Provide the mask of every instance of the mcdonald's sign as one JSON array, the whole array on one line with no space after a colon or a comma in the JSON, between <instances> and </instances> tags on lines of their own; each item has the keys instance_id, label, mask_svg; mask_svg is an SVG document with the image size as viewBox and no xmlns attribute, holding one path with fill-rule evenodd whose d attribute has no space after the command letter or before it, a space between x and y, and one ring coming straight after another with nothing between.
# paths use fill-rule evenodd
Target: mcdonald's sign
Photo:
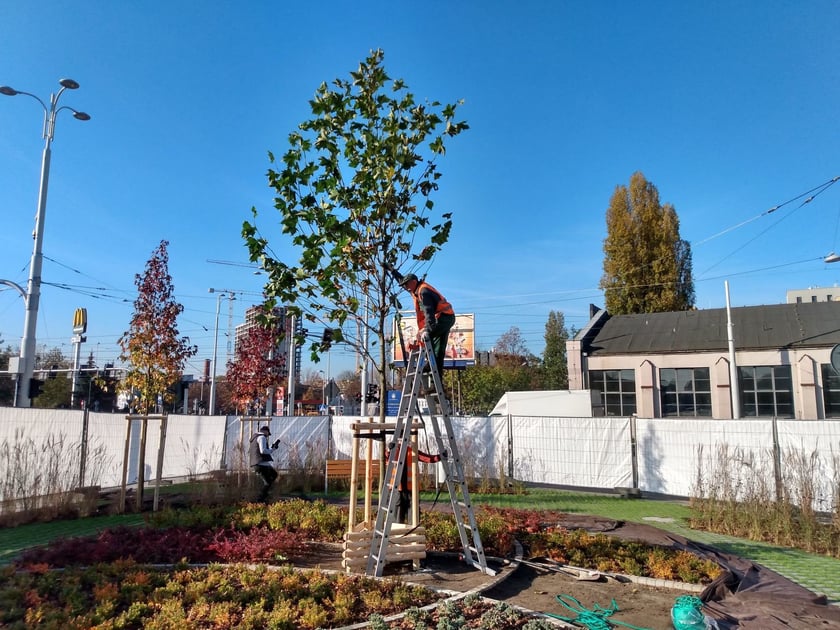
<instances>
[{"instance_id":1,"label":"mcdonald's sign","mask_svg":"<svg viewBox=\"0 0 840 630\"><path fill-rule=\"evenodd\" d=\"M78 335L85 334L87 327L87 315L86 308L77 308L74 313L73 322L73 333Z\"/></svg>"}]
</instances>

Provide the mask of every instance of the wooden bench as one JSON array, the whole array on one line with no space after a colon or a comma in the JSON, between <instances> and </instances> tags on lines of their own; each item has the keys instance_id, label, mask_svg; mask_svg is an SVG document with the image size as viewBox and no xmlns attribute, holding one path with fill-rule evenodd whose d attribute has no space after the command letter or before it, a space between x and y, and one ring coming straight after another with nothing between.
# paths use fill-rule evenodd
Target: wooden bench
<instances>
[{"instance_id":1,"label":"wooden bench","mask_svg":"<svg viewBox=\"0 0 840 630\"><path fill-rule=\"evenodd\" d=\"M352 465L352 460L346 459L326 459L325 476L325 492L328 492L328 484L330 480L337 479L345 479L349 482L351 477ZM358 461L358 477L361 482L365 479L366 462L363 460ZM372 477L378 484L379 474L379 460L372 461Z\"/></svg>"}]
</instances>

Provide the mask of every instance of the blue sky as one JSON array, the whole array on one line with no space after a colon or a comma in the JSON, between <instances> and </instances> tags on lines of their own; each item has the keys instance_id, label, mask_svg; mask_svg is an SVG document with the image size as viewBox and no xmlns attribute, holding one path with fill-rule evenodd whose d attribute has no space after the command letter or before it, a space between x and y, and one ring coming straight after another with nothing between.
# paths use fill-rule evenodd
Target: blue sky
<instances>
[{"instance_id":1,"label":"blue sky","mask_svg":"<svg viewBox=\"0 0 840 630\"><path fill-rule=\"evenodd\" d=\"M116 339L127 329L135 293L134 280L161 239L169 240L170 268L178 300L186 306L179 327L200 349L186 371L199 374L203 360L212 356L216 299L208 287L241 290L232 314L235 325L261 291L261 279L247 267L208 261L248 262L239 229L255 205L265 234L277 220L266 178L267 152L283 153L288 133L309 116L308 101L321 82L347 76L373 48L383 48L388 74L404 79L417 98L465 101L460 113L472 128L449 143L436 209L455 213L451 241L427 270L429 278L462 313L475 313L478 347L488 350L507 329L518 326L531 351L540 354L548 311L563 311L569 326L583 326L590 302L599 305L606 209L614 189L640 170L680 215L682 236L692 244L698 308L725 305L724 280L729 280L733 306L782 303L787 289L840 283L840 265L821 262L838 244L840 186L831 186L802 208L798 200L769 215L766 211L840 175L837 159L840 56L840 3L826 1L654 2L265 2L30 2L13 0L0 4L0 83L48 99L62 77L74 78L82 88L64 93L59 102L92 115L88 123L61 112L56 126L45 228L43 281L43 285L37 343L70 351L72 314L77 306L88 309L89 329L82 356L94 352L100 365L117 357ZM0 278L26 285L43 147L41 107L32 98L0 96ZM23 301L15 291L0 289L0 339L17 348L23 329ZM354 364L351 355L336 349L329 360L332 373ZM224 356L229 306L222 302L220 350Z\"/></svg>"}]
</instances>

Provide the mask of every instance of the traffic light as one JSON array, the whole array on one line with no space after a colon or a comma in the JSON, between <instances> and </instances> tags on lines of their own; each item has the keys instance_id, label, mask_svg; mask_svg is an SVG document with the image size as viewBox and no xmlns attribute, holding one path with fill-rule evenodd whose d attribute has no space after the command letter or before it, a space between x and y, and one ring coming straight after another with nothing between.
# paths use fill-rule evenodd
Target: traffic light
<instances>
[{"instance_id":1,"label":"traffic light","mask_svg":"<svg viewBox=\"0 0 840 630\"><path fill-rule=\"evenodd\" d=\"M334 330L331 328L325 328L323 332L321 344L321 351L328 351L331 347L334 335Z\"/></svg>"},{"instance_id":2,"label":"traffic light","mask_svg":"<svg viewBox=\"0 0 840 630\"><path fill-rule=\"evenodd\" d=\"M29 398L33 399L39 396L42 392L43 381L36 378L31 378L29 384Z\"/></svg>"},{"instance_id":3,"label":"traffic light","mask_svg":"<svg viewBox=\"0 0 840 630\"><path fill-rule=\"evenodd\" d=\"M368 388L366 396L366 402L379 402L379 386L376 384L368 384Z\"/></svg>"}]
</instances>

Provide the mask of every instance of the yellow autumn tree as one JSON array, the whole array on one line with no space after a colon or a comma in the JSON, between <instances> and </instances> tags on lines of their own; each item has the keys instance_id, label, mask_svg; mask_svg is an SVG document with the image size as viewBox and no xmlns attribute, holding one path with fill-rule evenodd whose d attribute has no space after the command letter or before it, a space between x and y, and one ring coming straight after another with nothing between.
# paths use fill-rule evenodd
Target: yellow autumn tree
<instances>
[{"instance_id":1,"label":"yellow autumn tree","mask_svg":"<svg viewBox=\"0 0 840 630\"><path fill-rule=\"evenodd\" d=\"M661 204L657 188L639 171L631 176L629 186L617 185L606 214L607 236L604 241L604 273L599 287L605 291L605 304L607 311L614 315L685 310L693 307L695 297L690 244L680 237L678 216L672 204Z\"/></svg>"}]
</instances>

